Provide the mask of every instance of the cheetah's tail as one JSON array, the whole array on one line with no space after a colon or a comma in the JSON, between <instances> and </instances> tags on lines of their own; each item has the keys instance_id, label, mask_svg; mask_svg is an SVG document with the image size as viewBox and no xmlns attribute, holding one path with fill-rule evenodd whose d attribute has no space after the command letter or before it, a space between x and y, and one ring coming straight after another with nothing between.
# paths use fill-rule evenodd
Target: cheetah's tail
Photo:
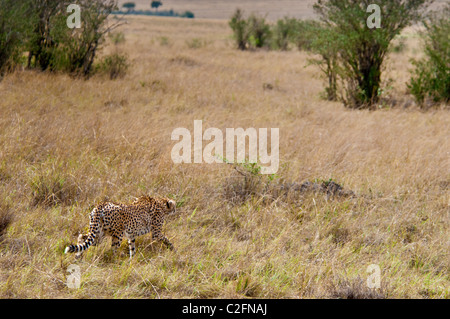
<instances>
[{"instance_id":1,"label":"cheetah's tail","mask_svg":"<svg viewBox=\"0 0 450 319\"><path fill-rule=\"evenodd\" d=\"M66 247L64 252L65 254L69 253L80 252L85 250L89 248L93 243L95 239L96 235L95 233L89 233L88 237L87 238L84 243L75 245L70 245Z\"/></svg>"}]
</instances>

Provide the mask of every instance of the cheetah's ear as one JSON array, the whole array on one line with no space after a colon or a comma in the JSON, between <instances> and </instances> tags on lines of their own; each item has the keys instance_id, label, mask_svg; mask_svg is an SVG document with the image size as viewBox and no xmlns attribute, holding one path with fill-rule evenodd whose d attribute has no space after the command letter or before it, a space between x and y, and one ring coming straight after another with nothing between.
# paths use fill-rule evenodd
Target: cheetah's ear
<instances>
[{"instance_id":1,"label":"cheetah's ear","mask_svg":"<svg viewBox=\"0 0 450 319\"><path fill-rule=\"evenodd\" d=\"M176 206L176 202L173 200L168 200L166 204L168 209L170 210L174 210Z\"/></svg>"}]
</instances>

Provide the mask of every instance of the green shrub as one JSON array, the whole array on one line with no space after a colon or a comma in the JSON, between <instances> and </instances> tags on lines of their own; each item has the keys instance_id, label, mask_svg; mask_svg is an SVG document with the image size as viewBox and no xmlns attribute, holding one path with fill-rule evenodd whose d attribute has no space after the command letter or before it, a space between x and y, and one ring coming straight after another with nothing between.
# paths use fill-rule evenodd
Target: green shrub
<instances>
[{"instance_id":1,"label":"green shrub","mask_svg":"<svg viewBox=\"0 0 450 319\"><path fill-rule=\"evenodd\" d=\"M426 31L422 34L425 45L425 58L413 61L415 68L408 84L409 89L421 107L425 106L425 102L436 103L442 102L449 103L450 99L450 43L449 39L450 29L450 22L449 18L450 12L450 5L447 5L445 9L440 13L434 13L430 14L427 20L423 22Z\"/></svg>"},{"instance_id":2,"label":"green shrub","mask_svg":"<svg viewBox=\"0 0 450 319\"><path fill-rule=\"evenodd\" d=\"M273 27L272 36L272 48L277 49L284 51L288 50L289 43L296 37L297 32L296 28L298 23L297 19L285 17L286 18L278 20L276 25Z\"/></svg>"},{"instance_id":3,"label":"green shrub","mask_svg":"<svg viewBox=\"0 0 450 319\"><path fill-rule=\"evenodd\" d=\"M311 23L307 28L308 32L305 32L308 43L304 42L303 44L305 48L318 56L320 58L311 58L308 60L310 64L318 66L327 80L328 84L325 88L326 99L330 101L336 101L338 98L338 78L339 74L338 53L339 48L338 44L335 40L338 35L335 28L319 23L315 24Z\"/></svg>"},{"instance_id":4,"label":"green shrub","mask_svg":"<svg viewBox=\"0 0 450 319\"><path fill-rule=\"evenodd\" d=\"M23 49L24 39L31 26L29 22L26 18L27 3L13 0L0 0L0 79L6 71L13 69L20 59L21 50Z\"/></svg>"},{"instance_id":5,"label":"green shrub","mask_svg":"<svg viewBox=\"0 0 450 319\"><path fill-rule=\"evenodd\" d=\"M193 12L189 11L187 11L183 12L180 16L180 17L187 18L194 18L195 16Z\"/></svg>"},{"instance_id":6,"label":"green shrub","mask_svg":"<svg viewBox=\"0 0 450 319\"><path fill-rule=\"evenodd\" d=\"M238 7L228 23L232 30L234 38L236 42L238 49L243 50L247 48L249 41L250 34L248 26L248 21L244 18L242 10L241 11Z\"/></svg>"},{"instance_id":7,"label":"green shrub","mask_svg":"<svg viewBox=\"0 0 450 319\"><path fill-rule=\"evenodd\" d=\"M120 21L108 26L107 21L109 14L116 8L116 1L108 0L99 0L91 1L86 0L78 2L82 8L81 21L82 29L71 29L66 27L66 15L58 16L57 19L59 27L55 29L54 37L58 43L55 53L54 64L57 69L61 69L73 74L89 77L97 51L104 40L104 36L121 23Z\"/></svg>"},{"instance_id":8,"label":"green shrub","mask_svg":"<svg viewBox=\"0 0 450 319\"><path fill-rule=\"evenodd\" d=\"M106 34L122 23L120 19L107 25L107 19L113 10L117 9L117 0L80 0L76 3L81 7L81 28L67 28L67 7L72 1L50 0L30 0L30 18L33 22L35 27L27 42L28 60L28 67L37 67L43 70L47 69L61 71L76 75L82 75L89 78L96 54L102 43Z\"/></svg>"},{"instance_id":9,"label":"green shrub","mask_svg":"<svg viewBox=\"0 0 450 319\"><path fill-rule=\"evenodd\" d=\"M318 37L316 33L317 29L321 26L319 22L314 20L296 20L295 24L293 24L293 31L291 35L291 42L300 50L311 50L311 45L313 40Z\"/></svg>"},{"instance_id":10,"label":"green shrub","mask_svg":"<svg viewBox=\"0 0 450 319\"><path fill-rule=\"evenodd\" d=\"M393 38L399 34L404 28L421 19L424 10L431 0L381 0L376 2L381 11L382 23L381 27L372 29L367 26L366 22L369 15L366 11L372 0L324 0L317 2L314 6L315 11L324 23L334 31L335 36L333 40L337 49L337 62L339 69L338 75L343 83L344 94L341 98L346 106L352 108L368 108L377 103L380 97L381 77L382 66L390 44Z\"/></svg>"},{"instance_id":11,"label":"green shrub","mask_svg":"<svg viewBox=\"0 0 450 319\"><path fill-rule=\"evenodd\" d=\"M249 30L249 42L252 47L256 48L260 48L268 46L271 34L270 26L266 23L265 18L254 14L252 14L248 19L248 23L247 23Z\"/></svg>"},{"instance_id":12,"label":"green shrub","mask_svg":"<svg viewBox=\"0 0 450 319\"><path fill-rule=\"evenodd\" d=\"M267 192L271 183L279 176L275 174L265 175L261 173L261 167L258 163L254 163L247 161L234 163L229 161L225 158L219 157L222 161L234 167L239 176L232 176L226 180L224 187L224 191L223 195L229 202L241 204L250 198L256 196L260 197L265 195Z\"/></svg>"},{"instance_id":13,"label":"green shrub","mask_svg":"<svg viewBox=\"0 0 450 319\"><path fill-rule=\"evenodd\" d=\"M121 32L117 32L113 33L110 33L108 37L112 43L114 47L113 53L110 54L102 58L96 66L96 72L98 73L107 74L111 80L124 77L129 67L128 59L126 55L120 53L119 45L125 42L125 35Z\"/></svg>"},{"instance_id":14,"label":"green shrub","mask_svg":"<svg viewBox=\"0 0 450 319\"><path fill-rule=\"evenodd\" d=\"M240 9L237 9L229 22L229 25L233 31L234 38L236 42L238 49L243 50L250 48L257 48L268 47L270 43L271 32L269 24L266 23L265 18L254 14L252 14L246 19L244 18L243 13Z\"/></svg>"},{"instance_id":15,"label":"green shrub","mask_svg":"<svg viewBox=\"0 0 450 319\"><path fill-rule=\"evenodd\" d=\"M102 58L96 67L97 72L107 74L111 80L124 77L128 69L129 65L128 61L127 56L116 52Z\"/></svg>"},{"instance_id":16,"label":"green shrub","mask_svg":"<svg viewBox=\"0 0 450 319\"><path fill-rule=\"evenodd\" d=\"M58 44L56 40L52 37L55 30L55 22L58 17L62 17L63 13L64 2L56 0L29 0L29 15L28 19L32 21L34 27L33 28L27 39L26 51L28 51L28 59L27 66L28 68L35 67L45 70L51 67L51 61L53 57L53 51ZM60 23L57 23L59 27L64 26Z\"/></svg>"}]
</instances>

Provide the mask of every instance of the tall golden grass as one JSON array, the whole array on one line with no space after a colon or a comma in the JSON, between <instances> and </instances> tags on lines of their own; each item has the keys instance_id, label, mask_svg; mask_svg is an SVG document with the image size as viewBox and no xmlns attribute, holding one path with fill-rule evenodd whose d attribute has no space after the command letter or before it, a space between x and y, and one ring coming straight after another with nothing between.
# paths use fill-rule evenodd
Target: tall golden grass
<instances>
[{"instance_id":1,"label":"tall golden grass","mask_svg":"<svg viewBox=\"0 0 450 319\"><path fill-rule=\"evenodd\" d=\"M348 111L340 104L321 100L323 85L316 67L307 67L307 54L300 52L240 52L233 47L226 21L172 19L135 17L122 29L127 41L121 48L129 57L132 66L125 78L112 81L98 75L86 81L59 74L19 71L6 77L0 84L0 213L3 217L0 232L0 297L5 298L242 298L249 297L272 298L413 298L448 298L450 285L449 258L450 117L448 110L438 109L423 112L413 106L405 109L401 106L408 103L404 83L408 76L409 58L421 53L414 30L407 30L407 51L391 54L386 76L393 79L392 95L400 106L372 111ZM280 169L273 184L332 179L358 195L354 198L327 198L321 193L296 194L266 200L259 194L237 203L225 192L228 185L243 178L230 166L223 164L173 164L170 155L174 142L170 138L173 128L184 127L192 130L195 119L202 120L204 128L251 127L280 127ZM166 221L165 232L178 251L173 252L152 244L148 235L137 240L137 255L129 261L126 241L116 256L111 255L108 242L89 249L81 261L63 253L65 245L76 241L78 232L87 230L89 209L102 200L128 201L143 193L173 197L178 203L178 214ZM367 266L377 263L381 270L381 289L372 290L366 286ZM81 267L81 287L76 289L67 288L67 267L74 262Z\"/></svg>"}]
</instances>

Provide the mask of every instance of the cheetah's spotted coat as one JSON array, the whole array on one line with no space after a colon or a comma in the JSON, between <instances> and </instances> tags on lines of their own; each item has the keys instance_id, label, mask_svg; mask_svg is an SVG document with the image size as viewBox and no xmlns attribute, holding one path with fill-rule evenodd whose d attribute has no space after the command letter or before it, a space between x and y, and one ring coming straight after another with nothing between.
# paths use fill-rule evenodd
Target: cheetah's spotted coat
<instances>
[{"instance_id":1,"label":"cheetah's spotted coat","mask_svg":"<svg viewBox=\"0 0 450 319\"><path fill-rule=\"evenodd\" d=\"M77 253L77 257L81 256L81 253L92 245L96 245L104 235L108 235L112 237L112 247L114 251L120 246L121 242L124 237L128 239L130 254L131 258L135 252L135 240L137 237L151 232L153 240L159 240L169 247L168 248L173 249L172 243L163 235L162 230L165 215L173 213L176 205L175 201L165 198L154 198L147 196L141 196L130 204L118 204L110 202L105 202L98 205L94 208L90 214L89 234L79 236L77 245L70 245L66 247L65 253Z\"/></svg>"}]
</instances>

